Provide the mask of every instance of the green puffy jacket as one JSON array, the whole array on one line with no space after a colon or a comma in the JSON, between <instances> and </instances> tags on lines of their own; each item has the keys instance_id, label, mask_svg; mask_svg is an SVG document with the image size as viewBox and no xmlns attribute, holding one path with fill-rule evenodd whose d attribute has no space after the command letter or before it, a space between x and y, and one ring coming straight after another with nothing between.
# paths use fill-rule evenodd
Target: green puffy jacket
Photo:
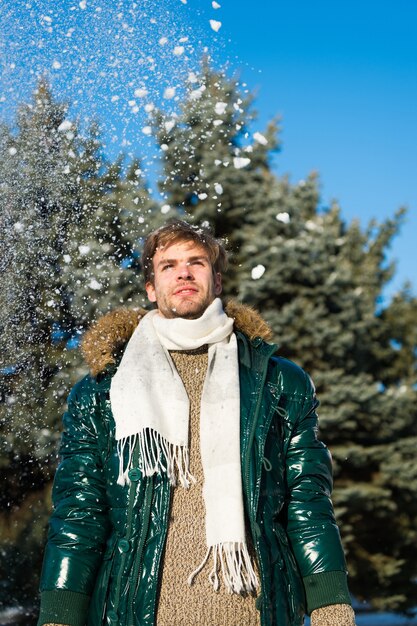
<instances>
[{"instance_id":1,"label":"green puffy jacket","mask_svg":"<svg viewBox=\"0 0 417 626\"><path fill-rule=\"evenodd\" d=\"M41 579L41 610L38 625L53 623L75 626L154 626L159 575L167 528L171 487L165 475L142 476L138 450L130 474L130 484L122 487L117 484L118 460L109 395L111 378L121 351L138 322L138 312L122 310L105 317L90 331L85 343L85 351L93 373L76 384L69 397L60 452L61 460L54 482L53 496L54 504ZM257 601L263 626L301 626L305 613L329 604L350 603L346 579L346 566L330 498L332 483L331 457L325 445L317 439L317 403L312 382L304 371L290 361L272 356L277 347L265 342L266 326L256 314L242 305L228 304L227 313L234 318L239 352L241 400L241 455L244 501L261 580L261 591Z\"/></svg>"}]
</instances>

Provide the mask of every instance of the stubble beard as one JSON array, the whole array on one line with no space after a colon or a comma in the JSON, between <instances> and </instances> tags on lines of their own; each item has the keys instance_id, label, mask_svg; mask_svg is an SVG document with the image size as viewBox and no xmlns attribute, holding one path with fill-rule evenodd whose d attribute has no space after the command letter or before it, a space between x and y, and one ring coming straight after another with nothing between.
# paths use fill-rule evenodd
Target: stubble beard
<instances>
[{"instance_id":1,"label":"stubble beard","mask_svg":"<svg viewBox=\"0 0 417 626\"><path fill-rule=\"evenodd\" d=\"M215 298L214 293L210 293L205 296L203 301L185 300L176 307L168 303L162 308L161 312L163 316L169 319L181 318L186 319L197 319L203 315L205 311Z\"/></svg>"}]
</instances>

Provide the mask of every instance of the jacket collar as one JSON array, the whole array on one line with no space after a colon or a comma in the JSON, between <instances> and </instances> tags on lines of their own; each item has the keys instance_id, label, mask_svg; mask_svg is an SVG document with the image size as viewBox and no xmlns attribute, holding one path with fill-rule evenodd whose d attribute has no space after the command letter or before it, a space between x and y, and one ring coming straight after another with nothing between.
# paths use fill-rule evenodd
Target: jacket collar
<instances>
[{"instance_id":1,"label":"jacket collar","mask_svg":"<svg viewBox=\"0 0 417 626\"><path fill-rule=\"evenodd\" d=\"M135 329L143 316L147 313L147 309L139 308L132 309L124 308L119 308L101 317L85 334L82 343L82 351L92 376L96 376L104 371L107 367L117 363ZM229 300L224 308L228 316L234 318L234 329L244 334L249 340L259 344L263 341L270 341L272 333L270 328L257 311L234 300Z\"/></svg>"}]
</instances>

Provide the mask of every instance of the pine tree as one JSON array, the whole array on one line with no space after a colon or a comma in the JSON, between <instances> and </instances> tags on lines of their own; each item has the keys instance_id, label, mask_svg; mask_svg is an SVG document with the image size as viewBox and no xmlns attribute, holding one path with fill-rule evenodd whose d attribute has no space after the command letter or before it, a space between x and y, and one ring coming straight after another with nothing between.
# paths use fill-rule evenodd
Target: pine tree
<instances>
[{"instance_id":1,"label":"pine tree","mask_svg":"<svg viewBox=\"0 0 417 626\"><path fill-rule=\"evenodd\" d=\"M55 102L46 81L40 81L30 104L20 107L15 131L4 128L1 137L1 156L3 179L1 202L2 227L5 243L1 253L1 264L5 274L0 289L0 324L3 336L0 371L1 379L0 427L3 443L1 465L3 513L1 523L5 530L2 534L3 550L16 564L4 577L9 586L2 591L11 602L15 576L24 581L14 599L20 601L28 590L33 593L32 581L22 573L32 558L39 558L40 545L35 553L25 555L21 550L22 544L31 545L42 535L45 524L39 523L31 514L35 498L39 501L38 512L46 515L50 505L44 486L52 476L51 461L56 450L59 433L56 427L68 387L64 374L69 364L66 340L77 325L71 306L71 294L62 279L61 264L70 225L83 219L82 179L87 168L83 158L83 141L79 138L76 126L67 119L67 105ZM2 559L3 565L8 569L8 561Z\"/></svg>"},{"instance_id":2,"label":"pine tree","mask_svg":"<svg viewBox=\"0 0 417 626\"><path fill-rule=\"evenodd\" d=\"M61 280L60 263L69 225L81 218L82 203L79 194L79 177L77 165L78 139L76 132L65 118L67 107L54 102L46 82L40 82L32 104L22 107L18 114L16 135L12 133L3 136L3 156L8 155L3 200L2 214L7 216L4 230L6 243L2 262L6 267L5 278L1 287L1 323L6 341L1 355L2 367L20 370L19 378L27 383L15 386L14 392L2 406L7 412L12 411L15 428L8 431L7 435L10 454L26 454L25 447L39 450L42 457L50 451L50 432L39 441L41 427L33 439L38 407L45 406L47 390L59 363L55 350L44 351L45 345L54 345L54 327L65 333L75 322L69 306L69 294Z\"/></svg>"}]
</instances>

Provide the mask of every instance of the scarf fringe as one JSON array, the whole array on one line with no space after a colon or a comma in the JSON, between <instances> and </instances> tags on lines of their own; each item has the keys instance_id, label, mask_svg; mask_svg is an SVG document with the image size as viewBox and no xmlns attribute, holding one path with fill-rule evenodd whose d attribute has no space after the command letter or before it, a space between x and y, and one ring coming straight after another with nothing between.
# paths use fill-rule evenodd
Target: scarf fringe
<instances>
[{"instance_id":1,"label":"scarf fringe","mask_svg":"<svg viewBox=\"0 0 417 626\"><path fill-rule=\"evenodd\" d=\"M133 451L138 442L140 457L140 469L145 476L150 476L157 474L166 473L172 486L176 486L179 482L183 488L189 488L190 484L196 482L194 477L189 470L189 453L188 446L182 446L171 444L156 431L152 429L146 429L138 433L121 439L117 443L117 449L119 460L119 472L117 483L122 486L130 484L129 471L132 467ZM128 451L126 467L124 462L126 449Z\"/></svg>"},{"instance_id":2,"label":"scarf fringe","mask_svg":"<svg viewBox=\"0 0 417 626\"><path fill-rule=\"evenodd\" d=\"M201 571L207 563L211 552L213 557L213 568L208 577L210 583L216 592L220 588L219 574L219 568L225 585L228 592L237 594L252 593L259 587L259 583L246 543L240 542L226 542L209 547L202 562L197 568L189 577L187 583L191 586L195 578Z\"/></svg>"}]
</instances>

